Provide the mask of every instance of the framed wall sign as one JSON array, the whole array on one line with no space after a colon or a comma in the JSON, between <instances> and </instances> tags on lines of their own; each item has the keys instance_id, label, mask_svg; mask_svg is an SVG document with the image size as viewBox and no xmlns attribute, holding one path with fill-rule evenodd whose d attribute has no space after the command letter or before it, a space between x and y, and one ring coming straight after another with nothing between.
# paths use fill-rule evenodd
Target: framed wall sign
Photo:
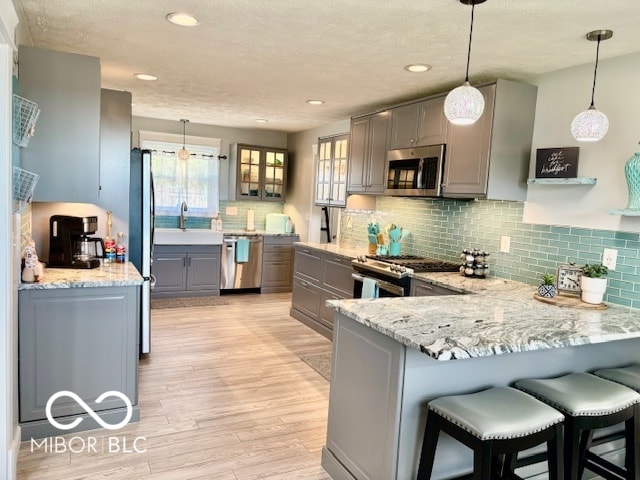
<instances>
[{"instance_id":1,"label":"framed wall sign","mask_svg":"<svg viewBox=\"0 0 640 480\"><path fill-rule=\"evenodd\" d=\"M577 177L579 147L562 147L560 148L551 148L537 149L536 154L536 161L535 178L573 178Z\"/></svg>"}]
</instances>

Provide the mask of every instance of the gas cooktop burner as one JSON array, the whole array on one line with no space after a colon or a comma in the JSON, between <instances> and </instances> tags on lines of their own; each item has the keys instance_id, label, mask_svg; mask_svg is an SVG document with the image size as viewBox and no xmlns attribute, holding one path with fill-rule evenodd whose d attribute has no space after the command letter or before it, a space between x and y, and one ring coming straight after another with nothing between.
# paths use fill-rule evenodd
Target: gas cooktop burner
<instances>
[{"instance_id":1,"label":"gas cooktop burner","mask_svg":"<svg viewBox=\"0 0 640 480\"><path fill-rule=\"evenodd\" d=\"M459 272L460 265L455 263L443 261L436 259L412 255L390 256L367 255L367 258L374 260L379 261L412 269L415 273L426 272Z\"/></svg>"}]
</instances>

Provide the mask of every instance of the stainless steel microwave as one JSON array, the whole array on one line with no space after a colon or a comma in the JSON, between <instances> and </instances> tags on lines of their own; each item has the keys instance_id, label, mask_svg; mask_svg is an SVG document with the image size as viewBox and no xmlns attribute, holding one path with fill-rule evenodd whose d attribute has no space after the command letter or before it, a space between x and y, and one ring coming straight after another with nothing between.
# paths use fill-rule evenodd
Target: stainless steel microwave
<instances>
[{"instance_id":1,"label":"stainless steel microwave","mask_svg":"<svg viewBox=\"0 0 640 480\"><path fill-rule=\"evenodd\" d=\"M388 174L385 195L392 196L409 196L438 197L442 195L442 181L444 165L445 144L393 150L387 151Z\"/></svg>"}]
</instances>

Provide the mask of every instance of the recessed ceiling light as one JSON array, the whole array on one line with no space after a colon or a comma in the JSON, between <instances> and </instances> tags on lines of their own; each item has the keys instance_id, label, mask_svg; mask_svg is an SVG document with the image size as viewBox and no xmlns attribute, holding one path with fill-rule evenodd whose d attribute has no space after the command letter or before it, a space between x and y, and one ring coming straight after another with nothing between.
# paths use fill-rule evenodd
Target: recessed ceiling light
<instances>
[{"instance_id":1,"label":"recessed ceiling light","mask_svg":"<svg viewBox=\"0 0 640 480\"><path fill-rule=\"evenodd\" d=\"M309 99L311 100L307 100L306 102L311 105L321 105L325 103L325 102L321 100L317 100Z\"/></svg>"},{"instance_id":2,"label":"recessed ceiling light","mask_svg":"<svg viewBox=\"0 0 640 480\"><path fill-rule=\"evenodd\" d=\"M433 67L431 65L419 63L420 64L410 64L405 66L404 69L410 72L415 73L420 73L428 71Z\"/></svg>"},{"instance_id":3,"label":"recessed ceiling light","mask_svg":"<svg viewBox=\"0 0 640 480\"><path fill-rule=\"evenodd\" d=\"M187 13L181 12L173 12L166 15L166 19L171 23L181 26L188 27L193 27L199 25L199 21L193 16Z\"/></svg>"},{"instance_id":4,"label":"recessed ceiling light","mask_svg":"<svg viewBox=\"0 0 640 480\"><path fill-rule=\"evenodd\" d=\"M266 119L256 119L255 121L258 123L268 123L268 120Z\"/></svg>"},{"instance_id":5,"label":"recessed ceiling light","mask_svg":"<svg viewBox=\"0 0 640 480\"><path fill-rule=\"evenodd\" d=\"M157 77L153 75L144 73L137 73L133 76L140 80L149 81L153 81L157 80Z\"/></svg>"}]
</instances>

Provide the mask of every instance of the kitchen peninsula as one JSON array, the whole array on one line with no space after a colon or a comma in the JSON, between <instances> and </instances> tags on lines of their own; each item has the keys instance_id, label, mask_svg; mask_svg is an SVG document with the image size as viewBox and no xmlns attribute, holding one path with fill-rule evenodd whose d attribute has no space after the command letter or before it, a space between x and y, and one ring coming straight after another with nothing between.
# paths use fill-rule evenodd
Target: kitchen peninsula
<instances>
[{"instance_id":1,"label":"kitchen peninsula","mask_svg":"<svg viewBox=\"0 0 640 480\"><path fill-rule=\"evenodd\" d=\"M50 395L64 390L73 392L85 401L104 420L113 424L122 421L126 413L125 402L113 396L105 398L101 403L95 403L96 398L105 392L114 390L126 394L133 406L131 421L139 420L137 393L140 315L140 286L143 280L132 263L105 265L92 269L46 268L42 280L36 283L23 283L19 285L19 413L23 440L53 436L69 432L56 429L46 418L45 407ZM72 431L97 428L98 424L71 397L63 396L54 402L51 413L62 423L67 424L80 417L84 420Z\"/></svg>"},{"instance_id":2,"label":"kitchen peninsula","mask_svg":"<svg viewBox=\"0 0 640 480\"><path fill-rule=\"evenodd\" d=\"M556 376L567 373L640 362L640 311L611 305L605 310L562 308L533 300L534 287L497 278L473 279L453 273L419 274L419 278L463 292L469 295L342 300L329 302L336 309L327 439L322 456L322 465L334 480L414 479L416 475L428 400L445 395L467 393L498 385L506 385L523 378ZM433 473L434 480L471 472L472 452L446 436L442 436Z\"/></svg>"}]
</instances>

